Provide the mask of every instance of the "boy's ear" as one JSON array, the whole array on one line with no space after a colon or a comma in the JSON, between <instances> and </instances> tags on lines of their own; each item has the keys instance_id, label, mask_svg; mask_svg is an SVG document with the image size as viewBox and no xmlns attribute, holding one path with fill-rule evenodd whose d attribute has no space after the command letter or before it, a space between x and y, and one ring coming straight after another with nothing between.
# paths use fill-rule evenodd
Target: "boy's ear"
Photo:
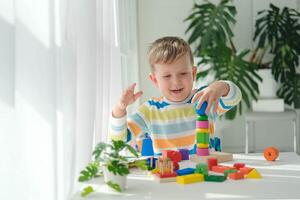
<instances>
[{"instance_id":1,"label":"boy's ear","mask_svg":"<svg viewBox=\"0 0 300 200\"><path fill-rule=\"evenodd\" d=\"M192 73L194 82L196 79L197 71L197 67L195 66L193 66Z\"/></svg>"},{"instance_id":2,"label":"boy's ear","mask_svg":"<svg viewBox=\"0 0 300 200\"><path fill-rule=\"evenodd\" d=\"M149 73L149 78L153 84L157 87L158 87L157 82L157 81L156 77L154 73Z\"/></svg>"}]
</instances>

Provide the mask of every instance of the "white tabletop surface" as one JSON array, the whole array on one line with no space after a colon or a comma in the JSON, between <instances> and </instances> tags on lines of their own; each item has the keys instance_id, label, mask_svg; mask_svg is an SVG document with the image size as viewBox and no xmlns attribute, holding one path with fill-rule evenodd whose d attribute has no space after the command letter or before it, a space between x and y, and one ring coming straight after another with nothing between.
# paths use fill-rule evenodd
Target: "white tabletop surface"
<instances>
[{"instance_id":1,"label":"white tabletop surface","mask_svg":"<svg viewBox=\"0 0 300 200\"><path fill-rule=\"evenodd\" d=\"M255 168L260 172L263 177L262 179L247 179L235 181L233 180L227 180L224 182L219 183L209 182L203 182L185 185L181 185L176 183L159 183L155 181L149 176L139 173L131 174L128 178L128 189L121 193L113 192L103 183L103 178L99 178L88 183L93 185L96 190L97 191L85 198L81 197L79 190L75 195L73 200L86 199L126 199L130 200L153 199L183 199L187 200L200 199L300 199L300 156L294 153L280 153L279 161L271 162L266 161L261 154L250 154L246 155L242 154L234 154L234 161L221 164L227 165L231 165L236 162L242 162L246 164L246 166ZM187 161L181 163L181 167L189 166L193 167L196 165ZM86 182L82 186L86 186Z\"/></svg>"}]
</instances>

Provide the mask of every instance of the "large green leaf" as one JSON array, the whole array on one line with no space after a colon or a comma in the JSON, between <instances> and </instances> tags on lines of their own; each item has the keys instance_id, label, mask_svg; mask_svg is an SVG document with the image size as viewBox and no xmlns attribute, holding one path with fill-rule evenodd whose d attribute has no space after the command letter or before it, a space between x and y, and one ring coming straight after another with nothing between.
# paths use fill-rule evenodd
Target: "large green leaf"
<instances>
[{"instance_id":1,"label":"large green leaf","mask_svg":"<svg viewBox=\"0 0 300 200\"><path fill-rule=\"evenodd\" d=\"M295 109L296 108L300 108L300 74L297 74L287 73L286 78L287 76L287 80L281 84L281 86L277 92L277 95L282 98L284 98L285 102L286 103L290 105L294 104Z\"/></svg>"},{"instance_id":2,"label":"large green leaf","mask_svg":"<svg viewBox=\"0 0 300 200\"><path fill-rule=\"evenodd\" d=\"M257 66L255 64L248 62L245 58L248 54L250 50L245 50L237 53L234 45L232 41L233 34L232 29L236 22L235 18L236 12L235 6L231 5L231 1L227 0L223 0L217 5L207 2L203 4L199 4L195 3L191 15L186 20L190 23L185 33L191 33L188 42L195 45L194 55L201 58L201 64L208 64L212 67L201 72L201 69L197 75L197 80L202 78L212 71L216 80L230 80L237 84L237 85L241 90L243 97L242 101L250 108L251 99L256 99L259 92L257 82L262 80L257 74L256 71ZM225 115L227 118L232 119L235 117L238 110L242 114L242 103L238 107L233 109Z\"/></svg>"}]
</instances>

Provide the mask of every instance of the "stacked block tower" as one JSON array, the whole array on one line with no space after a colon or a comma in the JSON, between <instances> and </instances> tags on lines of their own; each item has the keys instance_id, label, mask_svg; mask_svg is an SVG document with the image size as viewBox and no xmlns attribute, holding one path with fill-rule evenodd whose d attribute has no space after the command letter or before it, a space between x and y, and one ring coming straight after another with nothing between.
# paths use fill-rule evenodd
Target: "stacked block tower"
<instances>
[{"instance_id":1,"label":"stacked block tower","mask_svg":"<svg viewBox=\"0 0 300 200\"><path fill-rule=\"evenodd\" d=\"M197 117L196 124L196 143L197 147L196 150L196 154L199 156L208 156L209 154L209 122L208 117L205 112L205 111L207 107L207 102L205 101L201 106L199 110L197 107L199 102L195 103L195 110L198 115Z\"/></svg>"}]
</instances>

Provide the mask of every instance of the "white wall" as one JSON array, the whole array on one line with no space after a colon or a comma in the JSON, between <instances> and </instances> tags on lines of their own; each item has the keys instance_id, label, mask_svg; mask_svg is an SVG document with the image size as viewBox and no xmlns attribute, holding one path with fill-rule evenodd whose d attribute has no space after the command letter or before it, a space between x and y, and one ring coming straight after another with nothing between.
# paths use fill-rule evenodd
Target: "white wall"
<instances>
[{"instance_id":1,"label":"white wall","mask_svg":"<svg viewBox=\"0 0 300 200\"><path fill-rule=\"evenodd\" d=\"M145 91L141 101L142 102L151 97L160 95L151 84L148 78L150 70L146 55L149 44L159 37L170 35L177 36L188 39L184 32L188 25L182 21L188 16L194 1L190 0L139 0L138 3L138 12L139 50L140 83L140 87ZM234 39L237 49L252 48L253 46L252 41L255 18L257 11L268 7L270 2L280 7L286 6L299 9L300 5L300 0L287 0L283 1L277 0L234 0L238 13L236 17L237 23L234 29L235 36ZM276 145L282 151L292 150L293 145L292 136L293 131L291 122L271 122L269 123L257 123L254 128L256 134L250 138L250 150L254 149L258 152L268 145ZM242 152L244 149L244 141L245 127L244 116L240 116L233 121L220 120L217 125L216 135L222 138L223 145L223 149L229 151Z\"/></svg>"}]
</instances>

